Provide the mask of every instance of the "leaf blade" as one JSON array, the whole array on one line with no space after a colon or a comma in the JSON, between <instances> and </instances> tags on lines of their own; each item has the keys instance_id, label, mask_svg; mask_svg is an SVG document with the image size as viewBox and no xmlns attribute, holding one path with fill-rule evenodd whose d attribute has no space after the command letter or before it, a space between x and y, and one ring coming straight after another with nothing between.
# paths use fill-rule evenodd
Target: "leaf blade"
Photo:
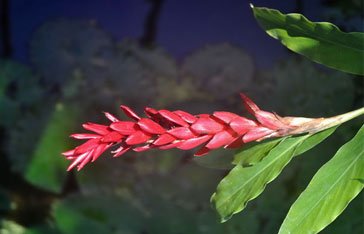
<instances>
[{"instance_id":1,"label":"leaf blade","mask_svg":"<svg viewBox=\"0 0 364 234\"><path fill-rule=\"evenodd\" d=\"M364 184L356 179L364 177L364 147L362 143L364 140L364 124L355 137L340 148L333 158L320 168L313 178L308 186L302 193L292 206L289 211L279 231L280 234L289 233L317 233L337 218L351 200L355 198L363 188ZM341 194L342 191L346 191L346 194Z\"/></svg>"},{"instance_id":2,"label":"leaf blade","mask_svg":"<svg viewBox=\"0 0 364 234\"><path fill-rule=\"evenodd\" d=\"M291 14L283 14L277 10L260 7L253 7L253 12L255 17L260 25L269 35L278 40L289 49L295 52L305 56L316 62L335 69L358 75L364 75L364 55L364 33L358 32L353 32L347 33L343 32L336 26L327 22L312 22L300 14L293 13ZM340 53L338 57L338 52Z\"/></svg>"},{"instance_id":3,"label":"leaf blade","mask_svg":"<svg viewBox=\"0 0 364 234\"><path fill-rule=\"evenodd\" d=\"M69 133L75 126L75 118L77 118L78 114L77 110L68 106L61 104L57 104L55 109L33 153L32 158L27 167L24 176L27 181L41 188L57 193L61 192L62 187L67 174L66 167L67 169L67 161L60 154L71 146L68 140L67 142Z\"/></svg>"},{"instance_id":4,"label":"leaf blade","mask_svg":"<svg viewBox=\"0 0 364 234\"><path fill-rule=\"evenodd\" d=\"M216 192L211 199L215 203L215 207L221 217L221 221L224 222L228 220L232 215L237 213L244 209L247 202L258 196L264 189L265 185L277 177L280 172L293 156L294 151L300 141L296 141L292 138L290 139L286 139L280 143L273 149L269 155L265 157L262 161L252 167L244 167L239 164L232 169L229 173L219 184ZM230 187L231 184L236 186ZM276 154L280 154L279 158ZM278 152L283 151L283 154Z\"/></svg>"},{"instance_id":5,"label":"leaf blade","mask_svg":"<svg viewBox=\"0 0 364 234\"><path fill-rule=\"evenodd\" d=\"M248 148L244 148L239 152L236 154L232 163L236 165L240 164L244 166L250 166L262 160L270 151L272 149L280 143L283 139L284 138L280 138L276 139L260 143Z\"/></svg>"},{"instance_id":6,"label":"leaf blade","mask_svg":"<svg viewBox=\"0 0 364 234\"><path fill-rule=\"evenodd\" d=\"M250 167L244 167L240 164L237 164L229 173L226 177L222 179L217 188L216 192L212 195L211 200L220 216L222 222L225 222L235 214L243 210L248 202L261 194L267 184L276 178L293 157L313 147L312 145L320 143L325 138L332 134L336 128L332 128L313 135L307 135L288 138L284 139L265 156L263 160ZM311 142L311 147L305 147L298 151L300 145L306 140L312 137L319 139L315 142Z\"/></svg>"}]
</instances>

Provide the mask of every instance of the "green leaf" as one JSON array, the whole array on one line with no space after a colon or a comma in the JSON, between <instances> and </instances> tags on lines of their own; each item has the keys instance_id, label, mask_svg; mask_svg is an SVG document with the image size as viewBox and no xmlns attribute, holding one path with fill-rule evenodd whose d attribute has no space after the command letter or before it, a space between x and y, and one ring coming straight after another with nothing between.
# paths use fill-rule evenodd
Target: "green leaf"
<instances>
[{"instance_id":1,"label":"green leaf","mask_svg":"<svg viewBox=\"0 0 364 234\"><path fill-rule=\"evenodd\" d=\"M255 79L253 78L254 74L254 63L252 58L245 51L238 47L225 43L220 43L222 44L208 45L196 51L189 56L186 57L181 65L181 75L184 79L188 77L192 78L194 86L197 87L200 94L205 93L218 99L225 99L240 91L242 87L251 87ZM224 77L224 79L220 79L216 77Z\"/></svg>"},{"instance_id":2,"label":"green leaf","mask_svg":"<svg viewBox=\"0 0 364 234\"><path fill-rule=\"evenodd\" d=\"M236 165L240 164L245 167L246 166L250 166L255 164L260 161L266 156L267 156L271 149L272 149L283 140L285 139L283 138L279 138L277 139L271 140L259 143L256 143L250 147L246 148L247 147L243 147L241 151L236 154L232 163Z\"/></svg>"},{"instance_id":3,"label":"green leaf","mask_svg":"<svg viewBox=\"0 0 364 234\"><path fill-rule=\"evenodd\" d=\"M295 155L298 155L303 153L309 150L314 147L318 144L324 140L329 136L336 130L338 126L336 126L331 128L313 135L309 137L309 138L302 142L302 144L298 146L298 147L296 150Z\"/></svg>"},{"instance_id":4,"label":"green leaf","mask_svg":"<svg viewBox=\"0 0 364 234\"><path fill-rule=\"evenodd\" d=\"M327 22L320 22L316 23L310 21L300 14L283 14L277 10L258 7L253 7L253 11L256 19L263 29L271 36L276 39L280 40L283 45L295 52L305 56L314 61L332 68L346 72L359 75L364 75L364 33L358 32L353 32L347 33L343 32L336 26Z\"/></svg>"},{"instance_id":5,"label":"green leaf","mask_svg":"<svg viewBox=\"0 0 364 234\"><path fill-rule=\"evenodd\" d=\"M280 234L289 233L317 233L337 218L346 207L350 201L356 197L363 188L364 184L356 179L364 177L364 124L354 138L340 148L333 158L322 167L319 170L315 175L308 186L303 192L292 206L279 231Z\"/></svg>"},{"instance_id":6,"label":"green leaf","mask_svg":"<svg viewBox=\"0 0 364 234\"><path fill-rule=\"evenodd\" d=\"M293 157L307 150L320 143L324 139L333 133L336 128L332 128L313 135L307 135L288 138L284 139L267 154L261 161L250 167L244 167L240 164L237 164L219 184L216 192L212 195L211 199L223 222L227 221L233 215L243 210L248 202L258 196L265 188L266 184L274 180ZM259 152L264 152L263 150Z\"/></svg>"},{"instance_id":7,"label":"green leaf","mask_svg":"<svg viewBox=\"0 0 364 234\"><path fill-rule=\"evenodd\" d=\"M61 152L65 151L71 147L68 135L72 132L76 123L75 119L77 116L76 111L70 107L62 104L58 104L55 109L35 150L34 153L25 173L25 178L31 183L40 187L57 193L61 191L66 175L67 161L61 156Z\"/></svg>"},{"instance_id":8,"label":"green leaf","mask_svg":"<svg viewBox=\"0 0 364 234\"><path fill-rule=\"evenodd\" d=\"M361 183L364 184L364 179L358 178L354 178L354 180L356 180Z\"/></svg>"},{"instance_id":9,"label":"green leaf","mask_svg":"<svg viewBox=\"0 0 364 234\"><path fill-rule=\"evenodd\" d=\"M3 234L25 234L26 230L24 227L17 223L13 221L9 220L2 220L0 224L0 233Z\"/></svg>"},{"instance_id":10,"label":"green leaf","mask_svg":"<svg viewBox=\"0 0 364 234\"><path fill-rule=\"evenodd\" d=\"M285 138L279 138L277 139L270 140L258 143L254 143L249 147L243 147L241 151L236 154L232 163L236 165L240 164L245 167L246 166L251 166L262 160L276 145ZM296 156L310 149L326 138L328 136L325 134L315 134L311 136L300 145L296 151ZM326 134L330 134L334 132L337 128L331 128Z\"/></svg>"},{"instance_id":11,"label":"green leaf","mask_svg":"<svg viewBox=\"0 0 364 234\"><path fill-rule=\"evenodd\" d=\"M0 124L13 130L14 126L18 123L18 120L24 118L25 113L28 110L34 111L42 102L42 97L44 92L39 84L39 76L35 75L30 68L22 64L7 60L0 60Z\"/></svg>"}]
</instances>

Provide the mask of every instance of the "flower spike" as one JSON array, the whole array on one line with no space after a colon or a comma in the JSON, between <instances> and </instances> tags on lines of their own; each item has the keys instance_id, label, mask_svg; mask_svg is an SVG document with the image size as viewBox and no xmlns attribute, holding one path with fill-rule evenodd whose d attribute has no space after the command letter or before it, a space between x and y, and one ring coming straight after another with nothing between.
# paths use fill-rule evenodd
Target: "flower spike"
<instances>
[{"instance_id":1,"label":"flower spike","mask_svg":"<svg viewBox=\"0 0 364 234\"><path fill-rule=\"evenodd\" d=\"M314 119L303 118L287 117L283 118L274 113L261 110L252 100L242 93L241 97L246 108L257 120L247 119L236 114L224 111L217 111L212 114L205 114L193 115L184 111L157 110L149 107L145 108L146 117L141 117L134 112L130 107L121 105L121 108L129 120L120 120L108 112L103 113L112 122L108 125L103 125L92 123L87 123L82 126L92 133L84 133L72 134L71 137L78 139L86 139L86 142L72 150L63 153L67 160L73 160L68 169L69 170L75 167L79 170L83 168L87 163L94 161L104 152L111 147L118 146L116 150L112 151L115 157L121 156L131 149L136 152L141 152L154 148L162 150L177 148L183 150L188 150L201 146L194 156L200 156L205 155L210 151L219 148L237 148L248 142L255 141L259 141L268 138L302 133L306 130L300 123L306 124Z\"/></svg>"}]
</instances>

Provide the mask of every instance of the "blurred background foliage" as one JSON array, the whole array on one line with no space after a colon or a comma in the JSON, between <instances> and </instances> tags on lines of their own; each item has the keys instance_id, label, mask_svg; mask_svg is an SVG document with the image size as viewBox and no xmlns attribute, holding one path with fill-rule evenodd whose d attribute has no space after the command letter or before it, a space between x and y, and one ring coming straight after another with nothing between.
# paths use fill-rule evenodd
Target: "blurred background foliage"
<instances>
[{"instance_id":1,"label":"blurred background foliage","mask_svg":"<svg viewBox=\"0 0 364 234\"><path fill-rule=\"evenodd\" d=\"M121 158L113 159L106 154L96 162L79 172L66 172L67 163L59 154L75 146L76 142L69 139L68 134L82 131L80 126L83 121L106 122L101 112L106 111L119 115L118 104L132 105L140 114L146 105L158 108L183 109L196 114L224 110L245 114L237 93L244 91L265 109L275 111L281 115L296 115L312 117L335 115L349 111L363 104L363 84L349 75L324 68L288 51L285 59L276 59L274 65L264 69L257 67L253 57L242 48L227 42L209 44L192 52L180 61L154 42L153 34L146 28L142 39L125 39L118 41L94 21L63 18L45 22L37 28L29 42L29 64L22 64L4 55L0 62L0 113L1 143L0 170L0 234L70 233L138 233L143 234L166 233L273 233L277 231L290 206L307 184L315 171L335 153L339 146L352 137L359 126L360 121L353 121L342 126L329 140L293 161L259 198L251 202L245 210L226 223L220 224L214 210L210 207L209 200L219 181L230 170L233 151L219 150L203 158L193 158L192 153L175 150L138 153L129 153ZM362 193L338 219L321 233L362 233L363 197ZM355 1L323 1L329 19L356 18L360 13L349 2L360 4ZM155 26L155 18L149 16L145 20Z\"/></svg>"}]
</instances>

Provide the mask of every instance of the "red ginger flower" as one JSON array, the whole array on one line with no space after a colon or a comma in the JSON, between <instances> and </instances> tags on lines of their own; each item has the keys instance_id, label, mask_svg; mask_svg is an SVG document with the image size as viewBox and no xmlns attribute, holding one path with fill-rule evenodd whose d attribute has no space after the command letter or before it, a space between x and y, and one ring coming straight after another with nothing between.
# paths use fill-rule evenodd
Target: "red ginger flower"
<instances>
[{"instance_id":1,"label":"red ginger flower","mask_svg":"<svg viewBox=\"0 0 364 234\"><path fill-rule=\"evenodd\" d=\"M157 148L163 150L174 148L187 150L203 145L195 154L195 156L201 156L206 154L211 150L222 147L227 148L235 148L239 147L245 143L253 141L259 141L268 138L286 135L298 128L292 124L296 118L287 117L282 118L273 113L261 110L253 101L243 94L240 94L248 111L255 116L256 120L251 120L230 112L217 111L212 114L205 114L193 115L181 110L174 111L164 110L157 110L148 107L144 109L148 118L143 118L137 115L133 110L126 106L121 106L122 111L133 121L123 121L106 112L105 115L111 122L109 126L92 123L83 124L83 128L94 133L83 133L70 135L77 139L87 139L86 142L72 150L62 153L66 158L73 161L68 168L69 171L76 166L80 171L87 163L95 161L102 153L111 147L118 145L119 147L113 151L114 157L120 156L131 149L137 152L141 152L153 148ZM312 119L298 118L300 122L306 122Z\"/></svg>"}]
</instances>

